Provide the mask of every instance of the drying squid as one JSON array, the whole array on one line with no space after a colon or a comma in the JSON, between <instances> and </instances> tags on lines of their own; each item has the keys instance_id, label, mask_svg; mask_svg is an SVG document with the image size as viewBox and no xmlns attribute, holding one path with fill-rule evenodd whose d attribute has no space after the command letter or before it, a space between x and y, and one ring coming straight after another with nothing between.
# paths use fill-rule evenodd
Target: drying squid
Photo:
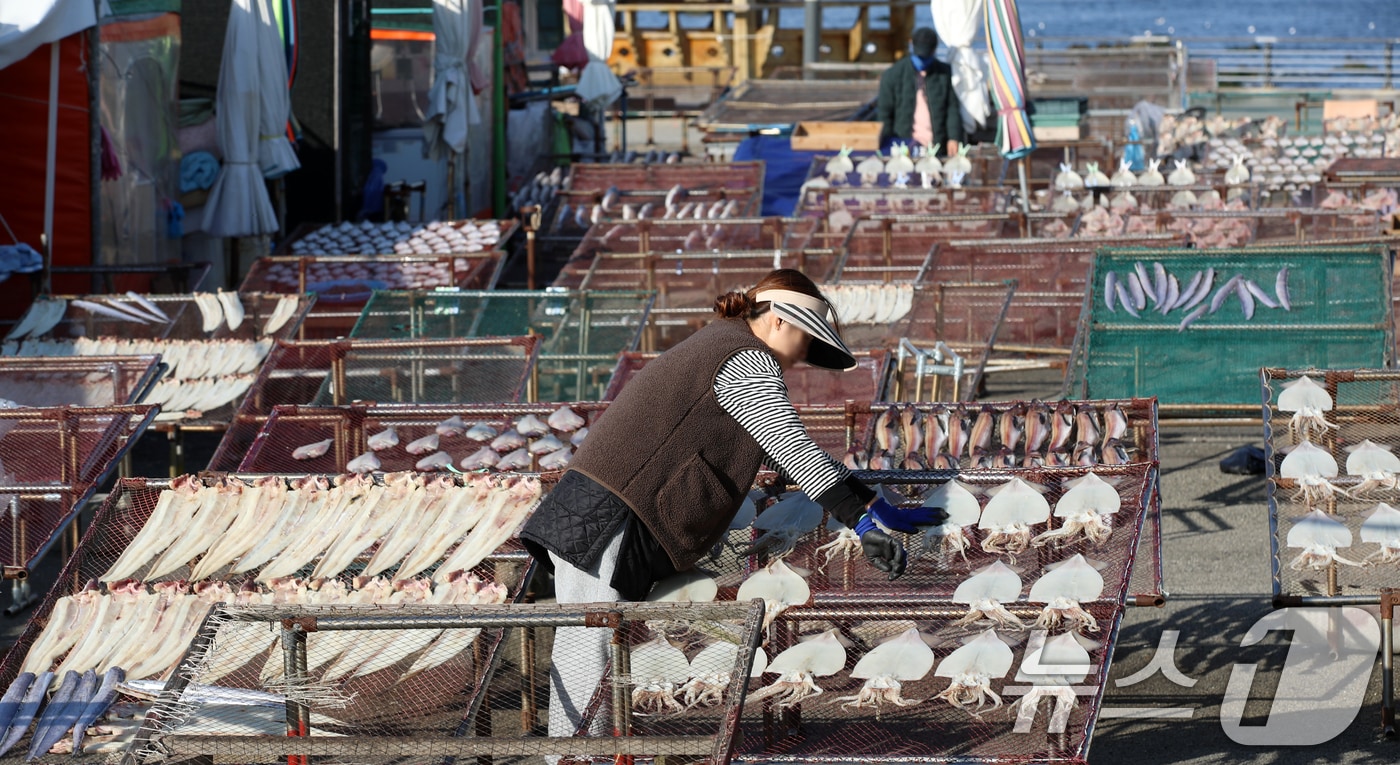
<instances>
[{"instance_id":1,"label":"drying squid","mask_svg":"<svg viewBox=\"0 0 1400 765\"><path fill-rule=\"evenodd\" d=\"M518 434L527 438L531 438L544 435L549 432L550 428L547 424L536 417L532 414L528 414L517 421L515 430Z\"/></svg>"},{"instance_id":2,"label":"drying squid","mask_svg":"<svg viewBox=\"0 0 1400 765\"><path fill-rule=\"evenodd\" d=\"M532 462L532 457L529 451L525 448L519 448L502 456L495 466L498 470L505 470L524 469L529 468Z\"/></svg>"},{"instance_id":3,"label":"drying squid","mask_svg":"<svg viewBox=\"0 0 1400 765\"><path fill-rule=\"evenodd\" d=\"M444 452L439 451L421 459L415 463L415 470L426 471L442 470L451 466L453 461L451 455Z\"/></svg>"},{"instance_id":4,"label":"drying squid","mask_svg":"<svg viewBox=\"0 0 1400 765\"><path fill-rule=\"evenodd\" d=\"M821 567L828 567L832 560L839 555L843 562L849 561L855 556L861 553L862 549L860 538L853 530L834 518L828 521L826 529L835 533L831 540L817 547L815 553L822 557Z\"/></svg>"},{"instance_id":5,"label":"drying squid","mask_svg":"<svg viewBox=\"0 0 1400 765\"><path fill-rule=\"evenodd\" d=\"M1025 657L1015 676L1016 682L1028 682L1033 685L1026 694L1010 705L1010 710L1016 717L1015 733L1030 732L1042 698L1055 699L1047 728L1050 733L1064 732L1070 714L1077 705L1077 696L1072 686L1083 681L1091 670L1089 653L1076 634L1067 633L1047 638L1045 633L1036 631L1028 643Z\"/></svg>"},{"instance_id":6,"label":"drying squid","mask_svg":"<svg viewBox=\"0 0 1400 765\"><path fill-rule=\"evenodd\" d=\"M1298 480L1300 487L1293 500L1300 500L1310 507L1320 502L1325 502L1336 493L1347 494L1343 490L1336 488L1328 479L1338 476L1338 468L1335 461L1327 451L1315 446L1306 439L1289 451L1282 461L1280 467L1280 477Z\"/></svg>"},{"instance_id":7,"label":"drying squid","mask_svg":"<svg viewBox=\"0 0 1400 765\"><path fill-rule=\"evenodd\" d=\"M1286 540L1288 548L1301 548L1302 552L1289 563L1292 570L1326 570L1332 562L1356 567L1361 564L1342 557L1336 553L1339 548L1349 547L1353 541L1351 531L1342 523L1319 510L1314 510L1307 515L1297 520L1289 531Z\"/></svg>"},{"instance_id":8,"label":"drying squid","mask_svg":"<svg viewBox=\"0 0 1400 765\"><path fill-rule=\"evenodd\" d=\"M295 449L292 454L293 459L302 460L314 459L325 455L334 442L334 438L329 438L324 440L312 443L306 444Z\"/></svg>"},{"instance_id":9,"label":"drying squid","mask_svg":"<svg viewBox=\"0 0 1400 765\"><path fill-rule=\"evenodd\" d=\"M539 465L542 469L549 470L561 470L565 468L571 460L573 452L572 448L568 446L564 446L556 451L551 452L541 457L539 461Z\"/></svg>"},{"instance_id":10,"label":"drying squid","mask_svg":"<svg viewBox=\"0 0 1400 765\"><path fill-rule=\"evenodd\" d=\"M839 184L848 182L848 175L855 171L855 165L850 158L851 148L843 147L836 156L827 161L824 167L824 171L833 184Z\"/></svg>"},{"instance_id":11,"label":"drying squid","mask_svg":"<svg viewBox=\"0 0 1400 765\"><path fill-rule=\"evenodd\" d=\"M982 512L978 526L985 534L981 545L984 552L1014 556L1025 551L1030 545L1032 538L1030 527L1047 521L1050 513L1049 503L1042 495L1043 489L1013 477L1010 482L989 489L987 493L991 498Z\"/></svg>"},{"instance_id":12,"label":"drying squid","mask_svg":"<svg viewBox=\"0 0 1400 765\"><path fill-rule=\"evenodd\" d=\"M690 570L666 578L656 583L646 597L647 602L713 602L718 594L718 585L714 578L699 570Z\"/></svg>"},{"instance_id":13,"label":"drying squid","mask_svg":"<svg viewBox=\"0 0 1400 765\"><path fill-rule=\"evenodd\" d=\"M764 629L768 627L778 615L788 607L806 604L811 595L807 580L780 559L775 559L764 568L750 575L738 588L736 600L741 602L756 598L763 598L765 606Z\"/></svg>"},{"instance_id":14,"label":"drying squid","mask_svg":"<svg viewBox=\"0 0 1400 765\"><path fill-rule=\"evenodd\" d=\"M491 441L490 445L492 449L500 453L507 453L527 446L527 439L521 434L515 430L511 429L501 434Z\"/></svg>"},{"instance_id":15,"label":"drying squid","mask_svg":"<svg viewBox=\"0 0 1400 765\"><path fill-rule=\"evenodd\" d=\"M1022 586L1021 578L1015 571L999 561L994 561L958 585L952 598L953 602L969 605L968 613L954 622L955 626L979 625L985 622L993 626L1015 630L1025 629L1023 622L1002 605L1014 601L1020 597Z\"/></svg>"},{"instance_id":16,"label":"drying squid","mask_svg":"<svg viewBox=\"0 0 1400 765\"><path fill-rule=\"evenodd\" d=\"M816 685L815 678L834 675L844 667L846 660L845 646L835 637L837 630L831 629L815 637L788 648L773 659L766 668L764 674L777 674L779 680L747 696L749 702L772 698L776 709L789 708L823 693L823 689Z\"/></svg>"},{"instance_id":17,"label":"drying squid","mask_svg":"<svg viewBox=\"0 0 1400 765\"><path fill-rule=\"evenodd\" d=\"M1400 459L1393 454L1388 447L1364 440L1360 443L1346 448L1349 453L1346 463L1346 473L1363 477L1363 481L1352 491L1357 496L1378 488L1395 489L1400 481L1396 479L1400 472Z\"/></svg>"},{"instance_id":18,"label":"drying squid","mask_svg":"<svg viewBox=\"0 0 1400 765\"><path fill-rule=\"evenodd\" d=\"M439 447L439 434L435 432L411 442L404 448L408 453L414 455L427 454L436 451Z\"/></svg>"},{"instance_id":19,"label":"drying squid","mask_svg":"<svg viewBox=\"0 0 1400 765\"><path fill-rule=\"evenodd\" d=\"M1379 503L1363 522L1359 534L1363 543L1375 543L1379 545L1379 550L1366 557L1362 563L1369 565L1400 563L1400 511L1384 503Z\"/></svg>"},{"instance_id":20,"label":"drying squid","mask_svg":"<svg viewBox=\"0 0 1400 765\"><path fill-rule=\"evenodd\" d=\"M347 462L346 471L354 473L371 473L380 470L382 465L380 461L373 451L368 451Z\"/></svg>"},{"instance_id":21,"label":"drying squid","mask_svg":"<svg viewBox=\"0 0 1400 765\"><path fill-rule=\"evenodd\" d=\"M570 439L570 443L575 447L580 446L586 440L589 430L589 428L585 426L574 432Z\"/></svg>"},{"instance_id":22,"label":"drying squid","mask_svg":"<svg viewBox=\"0 0 1400 765\"><path fill-rule=\"evenodd\" d=\"M565 405L550 414L547 419L548 426L553 430L563 433L568 433L576 431L585 425L585 419L577 414L571 407Z\"/></svg>"},{"instance_id":23,"label":"drying squid","mask_svg":"<svg viewBox=\"0 0 1400 765\"><path fill-rule=\"evenodd\" d=\"M752 555L767 558L783 558L792 551L800 537L817 529L823 517L823 508L801 492L795 492L788 495L759 514L753 522L753 528L764 533L738 554L746 556Z\"/></svg>"},{"instance_id":24,"label":"drying squid","mask_svg":"<svg viewBox=\"0 0 1400 765\"><path fill-rule=\"evenodd\" d=\"M367 444L370 449L374 451L380 451L398 445L399 441L398 434L394 428L390 426L383 431L372 435L367 438Z\"/></svg>"},{"instance_id":25,"label":"drying squid","mask_svg":"<svg viewBox=\"0 0 1400 765\"><path fill-rule=\"evenodd\" d=\"M966 710L975 717L980 717L982 707L990 701L993 710L1001 706L1001 697L991 689L991 680L1003 678L1010 671L1014 658L1011 648L998 637L994 629L988 629L954 651L940 662L934 676L952 679L950 686L935 697L946 701L953 707ZM975 703L975 708L968 708Z\"/></svg>"},{"instance_id":26,"label":"drying squid","mask_svg":"<svg viewBox=\"0 0 1400 765\"><path fill-rule=\"evenodd\" d=\"M966 552L970 544L965 528L977 524L981 513L981 508L975 495L980 489L962 483L954 479L939 486L924 501L924 507L942 507L948 515L944 524L927 529L924 534L924 549L931 552L936 545L949 554L958 554L966 562Z\"/></svg>"},{"instance_id":27,"label":"drying squid","mask_svg":"<svg viewBox=\"0 0 1400 765\"><path fill-rule=\"evenodd\" d=\"M552 434L547 434L531 442L527 448L528 452L533 455L541 455L551 453L559 450L565 448L565 444Z\"/></svg>"},{"instance_id":28,"label":"drying squid","mask_svg":"<svg viewBox=\"0 0 1400 765\"><path fill-rule=\"evenodd\" d=\"M1073 632L1094 632L1099 629L1096 620L1082 608L1081 603L1097 599L1101 596L1104 585L1102 575L1079 553L1050 570L1032 585L1028 599L1033 602L1046 604L1034 625L1038 628L1054 631L1063 628Z\"/></svg>"},{"instance_id":29,"label":"drying squid","mask_svg":"<svg viewBox=\"0 0 1400 765\"><path fill-rule=\"evenodd\" d=\"M933 667L935 655L916 628L910 628L873 649L858 661L850 674L851 678L866 680L857 695L835 699L847 707L870 707L876 709L877 717L882 704L891 704L900 707L914 704L918 701L902 698L901 683L918 681L925 677Z\"/></svg>"},{"instance_id":30,"label":"drying squid","mask_svg":"<svg viewBox=\"0 0 1400 765\"><path fill-rule=\"evenodd\" d=\"M1333 409L1333 399L1324 387L1305 375L1293 381L1283 384L1283 388L1278 397L1278 407L1281 412L1293 412L1288 429L1295 440L1306 440L1325 434L1328 429L1334 429L1338 426L1328 423L1323 413Z\"/></svg>"},{"instance_id":31,"label":"drying squid","mask_svg":"<svg viewBox=\"0 0 1400 765\"><path fill-rule=\"evenodd\" d=\"M216 294L219 303L223 310L223 316L230 330L236 330L244 320L245 310L238 293L234 291L219 290Z\"/></svg>"},{"instance_id":32,"label":"drying squid","mask_svg":"<svg viewBox=\"0 0 1400 765\"><path fill-rule=\"evenodd\" d=\"M732 671L737 661L740 648L737 644L721 640L701 650L689 663L689 678L680 689L681 700L686 709L717 705L722 702L724 693L731 683ZM760 677L767 666L767 656L759 647L754 651L750 678Z\"/></svg>"},{"instance_id":33,"label":"drying squid","mask_svg":"<svg viewBox=\"0 0 1400 765\"><path fill-rule=\"evenodd\" d=\"M1111 516L1120 508L1121 500L1115 487L1091 472L1079 478L1064 483L1069 489L1056 504L1053 516L1064 519L1060 528L1047 531L1035 537L1032 541L1033 546L1040 546L1054 542L1060 545L1070 544L1082 537L1096 545L1105 542L1112 533Z\"/></svg>"},{"instance_id":34,"label":"drying squid","mask_svg":"<svg viewBox=\"0 0 1400 765\"><path fill-rule=\"evenodd\" d=\"M451 437L461 435L467 430L466 424L462 421L461 416L454 416L440 423L434 428L437 435L445 437Z\"/></svg>"},{"instance_id":35,"label":"drying squid","mask_svg":"<svg viewBox=\"0 0 1400 765\"><path fill-rule=\"evenodd\" d=\"M685 709L676 698L679 689L690 677L690 663L682 652L670 644L663 636L659 636L632 649L630 653L630 681L633 686L631 697L634 713L642 716L681 712Z\"/></svg>"},{"instance_id":36,"label":"drying squid","mask_svg":"<svg viewBox=\"0 0 1400 765\"><path fill-rule=\"evenodd\" d=\"M498 436L496 429L487 423L479 422L474 424L466 431L465 436L469 439L478 442L484 442L492 440Z\"/></svg>"}]
</instances>

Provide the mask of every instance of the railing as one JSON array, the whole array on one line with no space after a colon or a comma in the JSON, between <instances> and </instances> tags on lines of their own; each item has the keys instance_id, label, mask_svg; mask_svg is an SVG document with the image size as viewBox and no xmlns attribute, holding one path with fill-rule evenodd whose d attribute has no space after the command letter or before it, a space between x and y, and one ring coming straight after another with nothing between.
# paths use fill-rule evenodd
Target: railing
<instances>
[{"instance_id":1,"label":"railing","mask_svg":"<svg viewBox=\"0 0 1400 765\"><path fill-rule=\"evenodd\" d=\"M1216 87L1225 90L1242 90L1264 88L1328 90L1333 89L1391 89L1400 87L1400 61L1396 60L1400 38L1331 38L1256 36L1242 37L1185 37L1145 36L1113 39L1090 37L1036 37L1027 39L1027 66L1038 51L1097 50L1130 47L1167 48L1180 44L1188 51L1190 59L1214 61Z\"/></svg>"}]
</instances>

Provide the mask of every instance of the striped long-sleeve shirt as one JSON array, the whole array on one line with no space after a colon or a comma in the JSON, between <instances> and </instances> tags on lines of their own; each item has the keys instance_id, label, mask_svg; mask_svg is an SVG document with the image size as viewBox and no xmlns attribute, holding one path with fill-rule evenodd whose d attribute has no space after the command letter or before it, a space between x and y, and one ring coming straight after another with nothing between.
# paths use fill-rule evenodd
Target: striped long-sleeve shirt
<instances>
[{"instance_id":1,"label":"striped long-sleeve shirt","mask_svg":"<svg viewBox=\"0 0 1400 765\"><path fill-rule=\"evenodd\" d=\"M738 352L724 363L715 378L714 389L718 403L756 440L768 458L768 462L846 525L852 526L874 494L812 440L803 426L790 400L780 365L772 355L758 350L750 349Z\"/></svg>"}]
</instances>

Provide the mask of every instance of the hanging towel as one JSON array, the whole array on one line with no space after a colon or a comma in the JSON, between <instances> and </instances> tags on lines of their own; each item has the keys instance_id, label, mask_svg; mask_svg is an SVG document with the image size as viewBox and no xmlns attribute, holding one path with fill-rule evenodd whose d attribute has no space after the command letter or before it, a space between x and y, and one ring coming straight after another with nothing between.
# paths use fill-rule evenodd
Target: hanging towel
<instances>
[{"instance_id":1,"label":"hanging towel","mask_svg":"<svg viewBox=\"0 0 1400 765\"><path fill-rule=\"evenodd\" d=\"M180 160L180 193L186 193L196 190L207 190L212 186L218 174L219 168L219 163L211 153L203 151L197 151L186 155Z\"/></svg>"}]
</instances>

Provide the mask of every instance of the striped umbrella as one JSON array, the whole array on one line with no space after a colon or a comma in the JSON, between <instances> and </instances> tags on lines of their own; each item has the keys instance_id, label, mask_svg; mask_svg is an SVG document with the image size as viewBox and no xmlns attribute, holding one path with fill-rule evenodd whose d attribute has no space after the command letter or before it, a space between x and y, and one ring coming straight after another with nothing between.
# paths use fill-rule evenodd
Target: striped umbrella
<instances>
[{"instance_id":1,"label":"striped umbrella","mask_svg":"<svg viewBox=\"0 0 1400 765\"><path fill-rule=\"evenodd\" d=\"M1016 0L985 0L985 31L990 53L992 90L997 105L998 125L997 143L1003 156L1008 159L1018 159L1028 155L1035 149L1035 142L1026 113L1026 83L1023 64L1024 46Z\"/></svg>"}]
</instances>

